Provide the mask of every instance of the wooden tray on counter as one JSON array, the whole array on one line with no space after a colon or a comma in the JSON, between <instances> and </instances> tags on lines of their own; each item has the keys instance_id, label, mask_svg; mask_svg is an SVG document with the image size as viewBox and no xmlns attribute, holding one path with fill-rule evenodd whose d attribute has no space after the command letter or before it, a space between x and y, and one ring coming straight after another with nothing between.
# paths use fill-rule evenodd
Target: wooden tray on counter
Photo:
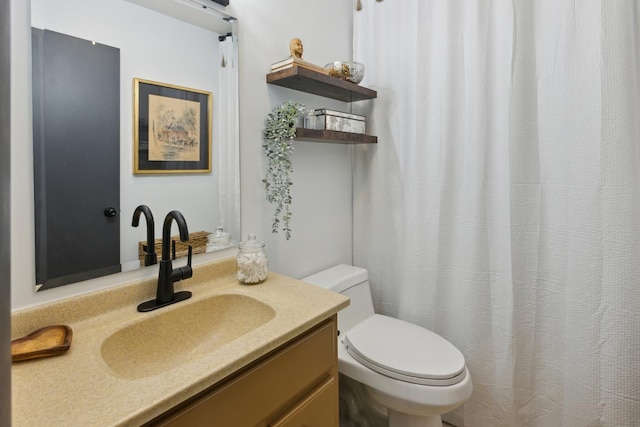
<instances>
[{"instance_id":1,"label":"wooden tray on counter","mask_svg":"<svg viewBox=\"0 0 640 427\"><path fill-rule=\"evenodd\" d=\"M55 325L39 329L21 338L16 339L11 342L11 348L12 362L22 361L39 358L54 356L64 353L70 348L73 333L71 327L64 325Z\"/></svg>"}]
</instances>

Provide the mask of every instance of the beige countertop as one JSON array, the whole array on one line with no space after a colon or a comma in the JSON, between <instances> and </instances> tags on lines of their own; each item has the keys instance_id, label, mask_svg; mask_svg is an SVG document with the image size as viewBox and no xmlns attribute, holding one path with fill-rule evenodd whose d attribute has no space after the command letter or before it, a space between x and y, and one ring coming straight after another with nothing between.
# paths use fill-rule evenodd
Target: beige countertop
<instances>
[{"instance_id":1,"label":"beige countertop","mask_svg":"<svg viewBox=\"0 0 640 427\"><path fill-rule=\"evenodd\" d=\"M14 363L12 367L12 412L13 426L135 426L145 423L285 343L348 305L348 298L285 276L270 272L265 282L250 286L238 284L235 273L235 258L231 257L195 267L193 278L176 283L175 289L192 291L192 298L149 313L140 313L135 309L140 302L155 298L156 278L140 280L111 288L12 313L12 339L19 338L44 326L66 324L73 328L73 339L70 350L59 356ZM101 347L106 338L122 327L207 298L219 294L232 294L248 296L273 308L275 313L273 318L255 329L213 350L187 357L162 374L131 379L120 377L102 358ZM198 316L208 316L207 311ZM242 315L252 316L251 311ZM180 346L179 341L170 345Z\"/></svg>"}]
</instances>

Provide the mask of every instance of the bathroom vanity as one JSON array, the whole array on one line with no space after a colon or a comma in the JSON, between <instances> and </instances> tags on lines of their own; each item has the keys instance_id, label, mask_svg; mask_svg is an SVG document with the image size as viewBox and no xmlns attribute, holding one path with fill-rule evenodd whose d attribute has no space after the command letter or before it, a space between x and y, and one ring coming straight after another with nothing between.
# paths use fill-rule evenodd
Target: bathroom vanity
<instances>
[{"instance_id":1,"label":"bathroom vanity","mask_svg":"<svg viewBox=\"0 0 640 427\"><path fill-rule=\"evenodd\" d=\"M226 379L212 388L174 408L148 425L192 427L201 425L290 427L307 426L337 426L338 414L337 400L338 392L338 382L336 354L336 320L332 318L322 323L255 363Z\"/></svg>"},{"instance_id":2,"label":"bathroom vanity","mask_svg":"<svg viewBox=\"0 0 640 427\"><path fill-rule=\"evenodd\" d=\"M136 304L154 296L157 278L141 280L12 314L12 340L45 326L65 323L73 329L73 340L69 351L58 356L16 363L12 367L13 426L117 425L122 426L156 425L171 426L222 425L227 426L338 426L338 388L336 342L336 312L348 305L348 298L276 273L269 273L267 280L259 285L240 285L236 278L235 256L194 266L194 278L176 284L176 289L192 291L193 298L150 313L137 313Z\"/></svg>"}]
</instances>

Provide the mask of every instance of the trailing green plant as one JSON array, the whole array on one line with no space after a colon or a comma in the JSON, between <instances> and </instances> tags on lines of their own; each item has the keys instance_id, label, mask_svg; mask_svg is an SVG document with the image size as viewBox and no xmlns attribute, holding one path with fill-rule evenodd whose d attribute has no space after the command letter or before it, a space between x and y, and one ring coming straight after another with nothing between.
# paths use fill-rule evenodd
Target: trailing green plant
<instances>
[{"instance_id":1,"label":"trailing green plant","mask_svg":"<svg viewBox=\"0 0 640 427\"><path fill-rule=\"evenodd\" d=\"M303 105L290 101L286 101L272 110L268 115L263 133L263 148L268 160L268 166L265 178L262 181L265 187L267 200L275 206L272 228L272 232L277 234L279 230L283 230L288 241L291 237L290 219L292 214L290 208L292 201L291 192L293 167L292 166L291 157L296 130L296 124L303 109Z\"/></svg>"}]
</instances>

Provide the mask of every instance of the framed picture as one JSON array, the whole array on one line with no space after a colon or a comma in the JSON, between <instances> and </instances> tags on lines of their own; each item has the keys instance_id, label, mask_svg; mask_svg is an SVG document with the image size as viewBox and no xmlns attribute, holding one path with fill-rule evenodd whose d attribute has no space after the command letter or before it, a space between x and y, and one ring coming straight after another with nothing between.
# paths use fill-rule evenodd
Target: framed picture
<instances>
[{"instance_id":1,"label":"framed picture","mask_svg":"<svg viewBox=\"0 0 640 427\"><path fill-rule=\"evenodd\" d=\"M135 78L134 83L134 174L200 173L211 173L212 140L211 134L212 93L204 91Z\"/></svg>"}]
</instances>

